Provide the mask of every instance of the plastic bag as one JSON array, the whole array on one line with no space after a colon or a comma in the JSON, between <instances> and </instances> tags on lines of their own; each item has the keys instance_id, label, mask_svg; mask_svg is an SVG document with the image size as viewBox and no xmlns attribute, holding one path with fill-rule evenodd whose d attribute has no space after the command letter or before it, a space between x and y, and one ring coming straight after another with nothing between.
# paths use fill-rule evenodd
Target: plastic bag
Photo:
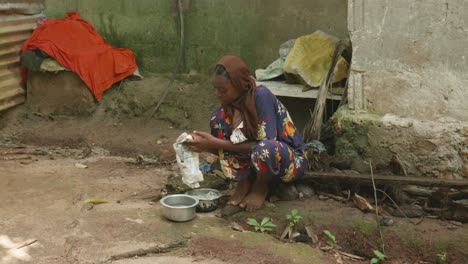
<instances>
[{"instance_id":1,"label":"plastic bag","mask_svg":"<svg viewBox=\"0 0 468 264\"><path fill-rule=\"evenodd\" d=\"M199 182L203 181L203 175L199 168L199 154L190 150L188 146L182 143L194 137L184 132L177 139L173 146L176 153L176 158L178 166L182 175L182 182L192 188L196 188L200 187Z\"/></svg>"}]
</instances>

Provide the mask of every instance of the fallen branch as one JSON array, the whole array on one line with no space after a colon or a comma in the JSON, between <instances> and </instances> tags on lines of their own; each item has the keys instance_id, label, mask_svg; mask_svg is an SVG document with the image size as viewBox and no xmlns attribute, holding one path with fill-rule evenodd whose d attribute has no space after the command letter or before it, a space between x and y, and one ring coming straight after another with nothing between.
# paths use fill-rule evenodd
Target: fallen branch
<instances>
[{"instance_id":1,"label":"fallen branch","mask_svg":"<svg viewBox=\"0 0 468 264\"><path fill-rule=\"evenodd\" d=\"M46 151L34 149L17 149L13 150L10 150L2 151L1 150L0 155L17 155L21 154L36 155L46 155L48 154Z\"/></svg>"},{"instance_id":2,"label":"fallen branch","mask_svg":"<svg viewBox=\"0 0 468 264\"><path fill-rule=\"evenodd\" d=\"M340 254L346 257L357 260L365 260L365 258L359 256L344 252L340 251L336 251Z\"/></svg>"},{"instance_id":3,"label":"fallen branch","mask_svg":"<svg viewBox=\"0 0 468 264\"><path fill-rule=\"evenodd\" d=\"M468 188L468 181L464 180L459 180L437 179L425 177L410 177L387 175L373 175L374 180L380 184L414 185L431 187L436 186L444 186L454 188ZM345 181L362 182L372 182L372 176L368 174L355 174L339 173L307 171L302 177L297 180L297 182L313 182L319 180L329 181L333 179Z\"/></svg>"},{"instance_id":4,"label":"fallen branch","mask_svg":"<svg viewBox=\"0 0 468 264\"><path fill-rule=\"evenodd\" d=\"M332 199L340 202L344 203L348 201L346 198L339 196L327 193L325 193L319 192L318 194Z\"/></svg>"},{"instance_id":5,"label":"fallen branch","mask_svg":"<svg viewBox=\"0 0 468 264\"><path fill-rule=\"evenodd\" d=\"M4 161L15 160L22 160L31 159L31 157L27 155L15 155L13 156L6 156L0 157L0 160L6 160Z\"/></svg>"},{"instance_id":6,"label":"fallen branch","mask_svg":"<svg viewBox=\"0 0 468 264\"><path fill-rule=\"evenodd\" d=\"M178 241L167 244L163 244L154 246L147 249L139 249L119 254L111 256L109 260L117 260L122 259L131 258L139 256L144 256L150 254L155 254L166 253L182 247L186 246L186 241L184 240L180 240L182 241Z\"/></svg>"},{"instance_id":7,"label":"fallen branch","mask_svg":"<svg viewBox=\"0 0 468 264\"><path fill-rule=\"evenodd\" d=\"M393 204L405 218L409 220L413 223L409 218L400 208L392 198L385 192L379 189L375 189L385 195Z\"/></svg>"}]
</instances>

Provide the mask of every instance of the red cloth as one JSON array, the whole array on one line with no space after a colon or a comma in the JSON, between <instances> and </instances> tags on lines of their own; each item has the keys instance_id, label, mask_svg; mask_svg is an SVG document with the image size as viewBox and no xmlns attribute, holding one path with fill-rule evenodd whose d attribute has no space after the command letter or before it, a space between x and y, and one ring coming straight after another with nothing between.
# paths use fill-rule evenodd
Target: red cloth
<instances>
[{"instance_id":1,"label":"red cloth","mask_svg":"<svg viewBox=\"0 0 468 264\"><path fill-rule=\"evenodd\" d=\"M110 88L112 84L121 80L132 74L137 68L134 55L129 49L115 48L105 42L103 38L97 33L90 23L80 18L79 14L75 12L67 12L64 19L50 19L35 29L31 37L23 43L22 53L28 50L40 49L45 52L63 66L76 73L85 83L93 94L97 101L100 101L102 93L106 90ZM23 80L25 80L25 70L22 68Z\"/></svg>"}]
</instances>

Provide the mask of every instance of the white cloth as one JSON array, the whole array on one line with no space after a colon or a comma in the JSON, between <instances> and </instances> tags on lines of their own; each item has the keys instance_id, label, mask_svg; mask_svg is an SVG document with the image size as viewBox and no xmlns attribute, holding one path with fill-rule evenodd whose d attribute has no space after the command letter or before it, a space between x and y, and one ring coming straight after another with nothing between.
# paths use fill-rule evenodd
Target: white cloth
<instances>
[{"instance_id":1,"label":"white cloth","mask_svg":"<svg viewBox=\"0 0 468 264\"><path fill-rule=\"evenodd\" d=\"M243 129L243 120L233 131L230 137L230 141L234 144L238 144L247 141L247 139L243 133L241 129L242 127Z\"/></svg>"}]
</instances>

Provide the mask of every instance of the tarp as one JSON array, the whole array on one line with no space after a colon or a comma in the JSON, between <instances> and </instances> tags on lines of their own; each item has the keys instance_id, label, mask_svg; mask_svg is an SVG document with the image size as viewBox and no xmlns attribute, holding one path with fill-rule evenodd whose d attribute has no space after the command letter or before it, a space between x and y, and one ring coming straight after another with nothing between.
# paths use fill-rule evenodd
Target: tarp
<instances>
[{"instance_id":1,"label":"tarp","mask_svg":"<svg viewBox=\"0 0 468 264\"><path fill-rule=\"evenodd\" d=\"M272 63L265 69L257 69L255 72L256 80L261 81L271 80L271 79L275 78L284 74L284 72L283 67L287 56L294 45L295 39L291 39L286 42L280 45L279 53L280 57Z\"/></svg>"},{"instance_id":2,"label":"tarp","mask_svg":"<svg viewBox=\"0 0 468 264\"><path fill-rule=\"evenodd\" d=\"M293 47L286 58L283 68L284 71L288 73L298 75L311 87L319 87L330 66L332 58L336 45L336 40L332 37L320 31L317 31L312 34L303 36L296 39ZM337 82L347 77L348 69L349 65L344 58L340 56L335 67L332 82L333 83Z\"/></svg>"},{"instance_id":3,"label":"tarp","mask_svg":"<svg viewBox=\"0 0 468 264\"><path fill-rule=\"evenodd\" d=\"M63 66L76 73L84 82L98 101L100 101L102 93L106 90L110 88L112 84L121 80L132 74L137 68L134 55L129 49L115 48L105 42L104 40L86 20L81 19L79 14L75 12L67 12L64 19L50 19L37 27L30 38L23 43L22 51L39 49L45 52ZM22 68L23 80L25 80L25 69Z\"/></svg>"}]
</instances>

